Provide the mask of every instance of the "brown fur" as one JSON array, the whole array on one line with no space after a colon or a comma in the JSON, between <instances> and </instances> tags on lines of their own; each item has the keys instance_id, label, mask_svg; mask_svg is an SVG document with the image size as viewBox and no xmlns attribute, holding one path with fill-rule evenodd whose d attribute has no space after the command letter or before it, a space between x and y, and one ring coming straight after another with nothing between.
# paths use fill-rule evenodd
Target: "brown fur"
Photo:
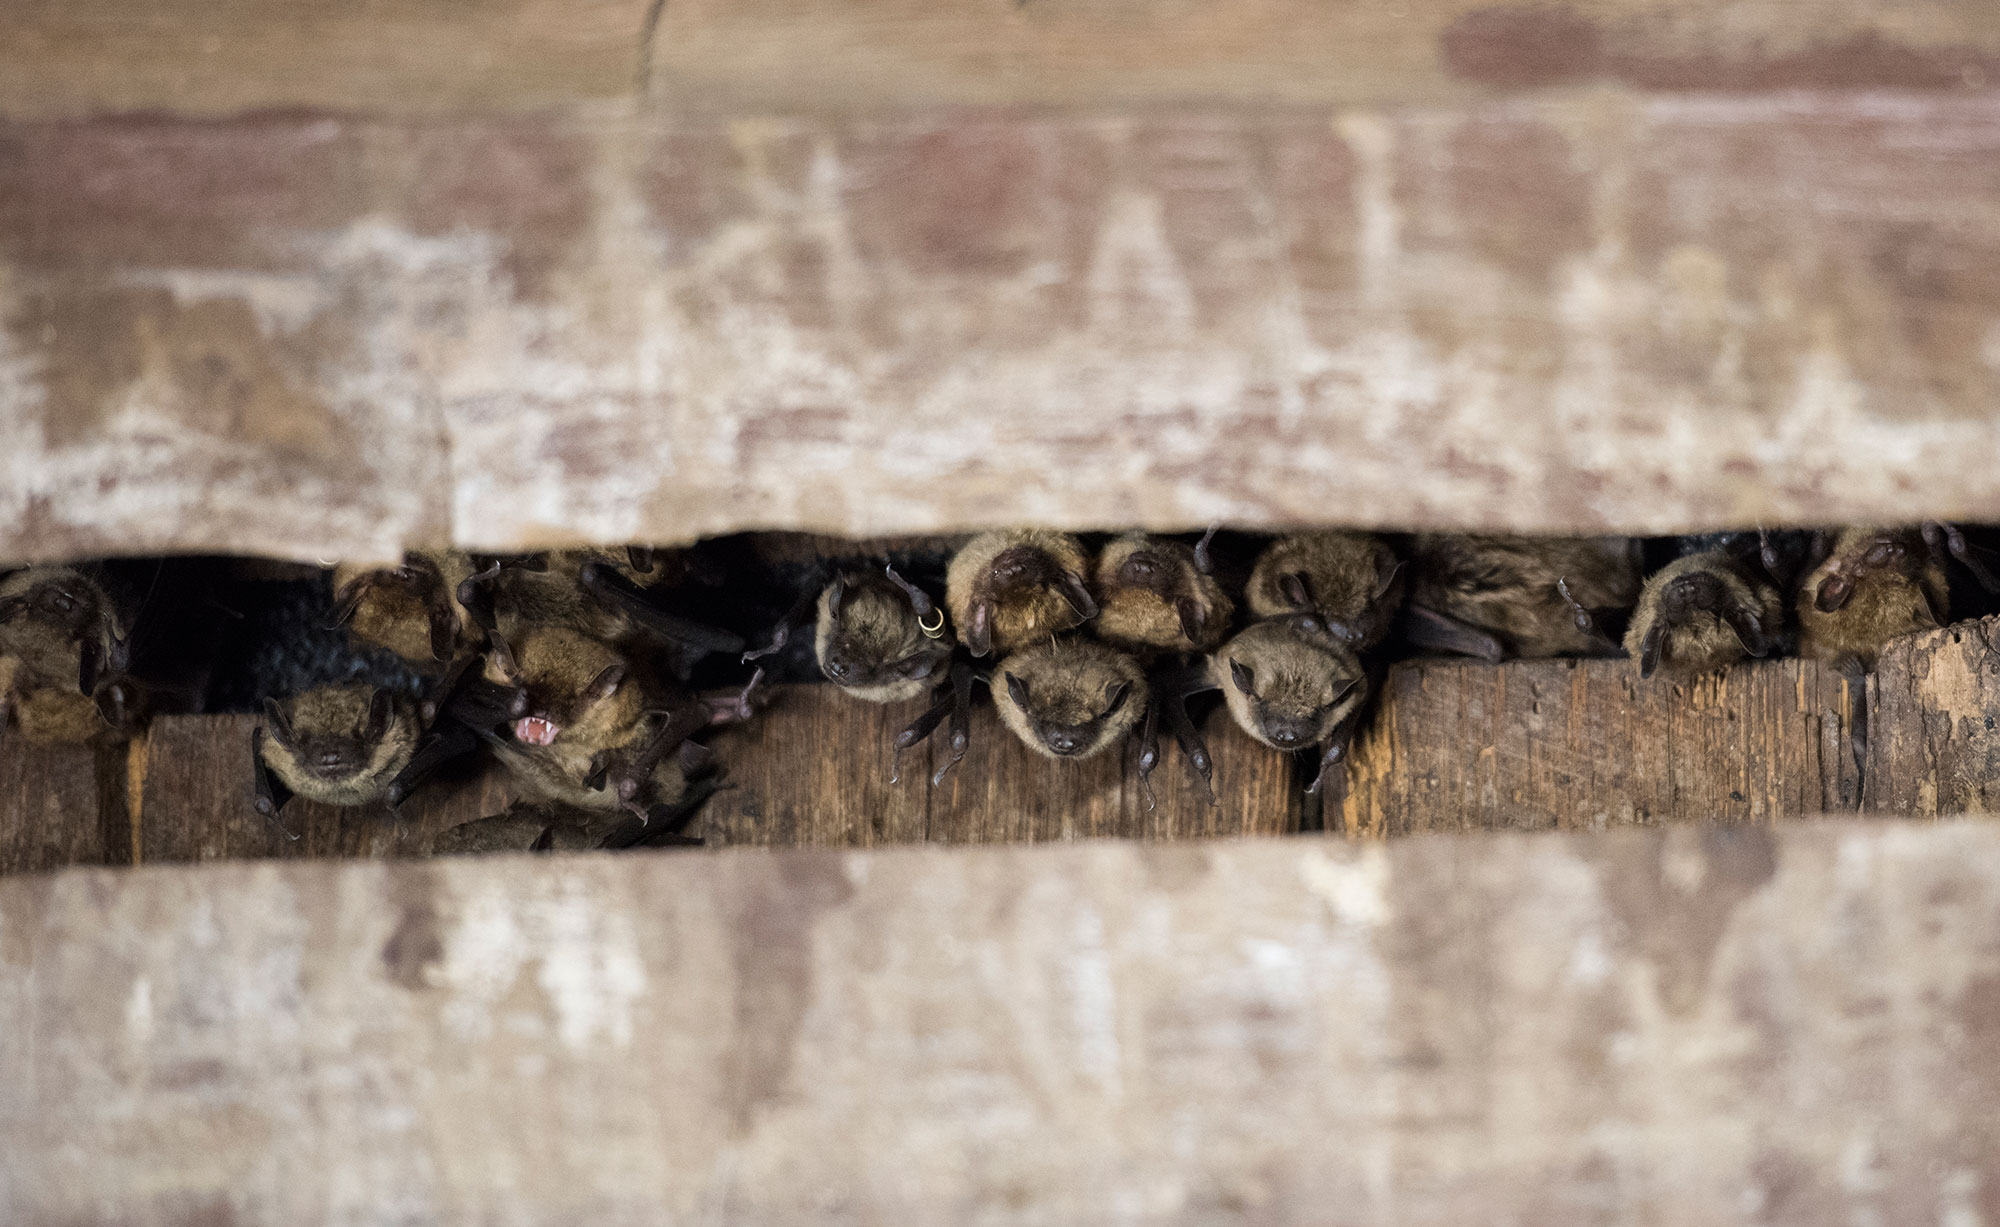
<instances>
[{"instance_id":1,"label":"brown fur","mask_svg":"<svg viewBox=\"0 0 2000 1227\"><path fill-rule=\"evenodd\" d=\"M952 646L949 637L933 639L923 633L909 596L880 574L855 572L845 574L840 618L832 615L833 584L822 591L818 600L814 642L816 659L823 673L845 693L868 702L887 703L916 699L939 681ZM831 671L836 664L844 671L841 677Z\"/></svg>"},{"instance_id":2,"label":"brown fur","mask_svg":"<svg viewBox=\"0 0 2000 1227\"><path fill-rule=\"evenodd\" d=\"M454 655L475 650L484 637L456 596L458 587L474 570L470 555L456 550L409 551L403 566L388 568L343 564L334 570L332 580L336 594L346 594L357 584L364 584L346 626L354 637L383 647L421 668L432 669L446 663L435 658L431 618L435 600L443 600L455 622Z\"/></svg>"},{"instance_id":3,"label":"brown fur","mask_svg":"<svg viewBox=\"0 0 2000 1227\"><path fill-rule=\"evenodd\" d=\"M1366 700L1368 685L1359 657L1312 618L1296 616L1259 621L1235 636L1210 658L1211 681L1221 689L1232 716L1246 733L1269 747L1294 750L1327 741L1337 726ZM1250 689L1246 692L1233 665L1242 665L1251 672ZM1280 729L1293 734L1289 743L1276 734Z\"/></svg>"},{"instance_id":4,"label":"brown fur","mask_svg":"<svg viewBox=\"0 0 2000 1227\"><path fill-rule=\"evenodd\" d=\"M1122 742L1142 717L1149 697L1143 670L1130 655L1088 640L1068 639L1039 644L1006 657L995 667L991 689L1002 721L1029 747L1048 757L1088 758ZM1051 747L1050 736L1077 736L1079 748L1067 754ZM1010 675L1026 686L1027 706L1023 707L1008 679ZM1107 705L1120 685L1126 687L1121 705L1107 714Z\"/></svg>"},{"instance_id":5,"label":"brown fur","mask_svg":"<svg viewBox=\"0 0 2000 1227\"><path fill-rule=\"evenodd\" d=\"M1132 532L1113 541L1100 553L1095 570L1096 594L1101 607L1093 629L1099 638L1124 650L1143 653L1166 651L1208 651L1218 644L1228 631L1235 607L1217 582L1198 568L1193 549L1179 542ZM1150 554L1160 579L1151 585L1134 576L1128 566L1141 553ZM1201 631L1198 640L1189 638L1175 601L1188 599Z\"/></svg>"},{"instance_id":6,"label":"brown fur","mask_svg":"<svg viewBox=\"0 0 2000 1227\"><path fill-rule=\"evenodd\" d=\"M653 705L644 684L625 657L608 645L561 626L530 626L509 642L509 651L488 657L485 670L487 680L523 688L528 696L528 716L551 721L560 729L552 743L541 747L505 737L494 749L501 762L546 799L586 809L615 809L622 803L614 790L589 788L585 782L597 767L597 755L637 751L660 717L648 711ZM686 784L674 755L667 754L652 773L653 801L670 802L680 796ZM594 688L616 675L617 685L607 696L594 693ZM506 655L512 656L514 670L507 667Z\"/></svg>"},{"instance_id":7,"label":"brown fur","mask_svg":"<svg viewBox=\"0 0 2000 1227\"><path fill-rule=\"evenodd\" d=\"M1387 634L1406 585L1395 553L1382 539L1370 533L1329 531L1295 534L1276 539L1261 553L1245 590L1245 601L1253 618L1263 619L1301 612L1315 612L1358 651L1377 646ZM1282 580L1288 574L1301 575L1313 608L1301 610L1285 593Z\"/></svg>"},{"instance_id":8,"label":"brown fur","mask_svg":"<svg viewBox=\"0 0 2000 1227\"><path fill-rule=\"evenodd\" d=\"M1074 628L1083 621L1068 600L1051 585L1033 584L999 587L993 583L992 567L1003 553L1018 546L1040 552L1058 568L1082 578L1090 574L1089 561L1078 539L1068 533L1037 529L1015 529L984 533L970 540L953 558L947 570L947 609L963 643L973 620L975 604L991 601L990 635L992 654L999 657L1036 641Z\"/></svg>"},{"instance_id":9,"label":"brown fur","mask_svg":"<svg viewBox=\"0 0 2000 1227\"><path fill-rule=\"evenodd\" d=\"M1775 637L1783 626L1784 602L1779 588L1728 550L1717 549L1679 558L1650 577L1644 585L1622 647L1637 662L1648 632L1663 620L1662 594L1680 578L1697 574L1710 575L1724 590L1728 601L1755 614L1767 636ZM1689 675L1725 669L1749 656L1738 633L1718 615L1698 610L1687 620L1666 629L1660 652L1660 668L1670 674Z\"/></svg>"},{"instance_id":10,"label":"brown fur","mask_svg":"<svg viewBox=\"0 0 2000 1227\"><path fill-rule=\"evenodd\" d=\"M1497 635L1516 656L1535 657L1602 653L1608 645L1578 628L1556 585L1565 578L1573 596L1586 610L1629 609L1636 601L1642 584L1631 538L1546 538L1424 534L1416 539L1408 600Z\"/></svg>"},{"instance_id":11,"label":"brown fur","mask_svg":"<svg viewBox=\"0 0 2000 1227\"><path fill-rule=\"evenodd\" d=\"M1801 655L1845 667L1873 668L1882 646L1895 637L1937 628L1949 615L1948 581L1944 570L1916 530L1855 527L1840 531L1827 558L1802 581L1794 604L1799 626ZM1814 602L1823 584L1837 575L1852 579L1852 592L1841 609L1823 613ZM1860 565L1861 557L1882 542L1893 542L1903 552L1888 566L1870 568Z\"/></svg>"},{"instance_id":12,"label":"brown fur","mask_svg":"<svg viewBox=\"0 0 2000 1227\"><path fill-rule=\"evenodd\" d=\"M95 612L94 629L84 632L95 637L104 657L109 654L113 637L123 639L130 634L124 616L104 587L82 568L65 566L35 566L0 577L0 601L20 598L30 603L0 625L0 652L18 660L20 672L16 682L23 690L47 687L75 691L78 685L82 641L71 628L61 623L61 614L38 607L36 594L54 585L75 598L87 610Z\"/></svg>"},{"instance_id":13,"label":"brown fur","mask_svg":"<svg viewBox=\"0 0 2000 1227\"><path fill-rule=\"evenodd\" d=\"M399 696L392 701L386 731L371 743L368 733L375 688L367 685L321 686L278 704L292 735L288 740L268 719L262 743L262 760L296 795L335 806L367 805L383 798L392 782L412 758L424 725L414 701ZM343 741L366 753L335 776L315 771L307 765L313 747L323 741Z\"/></svg>"}]
</instances>

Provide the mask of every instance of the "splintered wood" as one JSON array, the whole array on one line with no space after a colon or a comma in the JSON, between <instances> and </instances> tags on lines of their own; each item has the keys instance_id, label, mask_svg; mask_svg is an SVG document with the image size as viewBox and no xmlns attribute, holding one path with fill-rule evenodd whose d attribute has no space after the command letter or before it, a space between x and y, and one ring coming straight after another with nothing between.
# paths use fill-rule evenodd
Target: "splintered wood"
<instances>
[{"instance_id":1,"label":"splintered wood","mask_svg":"<svg viewBox=\"0 0 2000 1227\"><path fill-rule=\"evenodd\" d=\"M1876 812L1927 815L2000 812L2000 618L1987 618L1896 641L1885 650L1870 681L1869 746L1864 808Z\"/></svg>"}]
</instances>

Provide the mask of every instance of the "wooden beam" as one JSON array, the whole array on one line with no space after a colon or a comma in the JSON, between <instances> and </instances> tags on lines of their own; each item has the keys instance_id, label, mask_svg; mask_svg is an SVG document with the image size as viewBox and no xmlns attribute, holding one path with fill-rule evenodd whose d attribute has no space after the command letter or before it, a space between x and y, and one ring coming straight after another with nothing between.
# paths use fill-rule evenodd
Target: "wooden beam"
<instances>
[{"instance_id":1,"label":"wooden beam","mask_svg":"<svg viewBox=\"0 0 2000 1227\"><path fill-rule=\"evenodd\" d=\"M308 108L398 114L490 109L523 111L635 94L645 76L649 0L209 0L9 0L0 45L0 116L76 116L135 110L207 115Z\"/></svg>"},{"instance_id":2,"label":"wooden beam","mask_svg":"<svg viewBox=\"0 0 2000 1227\"><path fill-rule=\"evenodd\" d=\"M653 64L654 94L678 108L780 109L818 113L929 105L1002 104L1093 106L1224 100L1324 104L1377 104L1461 98L1485 90L1614 83L1649 89L1742 91L1842 86L1965 92L2000 84L2000 30L1984 0L1935 0L1915 7L1763 0L1587 0L1565 4L1497 3L1492 0L1261 0L1257 3L1108 0L1071 4L988 0L675 0L664 9Z\"/></svg>"},{"instance_id":3,"label":"wooden beam","mask_svg":"<svg viewBox=\"0 0 2000 1227\"><path fill-rule=\"evenodd\" d=\"M11 0L0 50L0 116L73 116L137 110L206 115L314 107L394 116L485 109L525 110L645 95L675 110L858 112L970 104L1049 106L1168 105L1215 101L1339 105L1454 100L1493 90L1611 83L1647 89L1758 90L1839 87L1964 91L2000 84L2000 35L1983 0L1936 0L1897 6L1791 0L1591 0L1555 5L1468 0L1260 0L1256 4L1147 0L1055 4L1012 0L675 0L662 8L642 0L364 0Z\"/></svg>"},{"instance_id":4,"label":"wooden beam","mask_svg":"<svg viewBox=\"0 0 2000 1227\"><path fill-rule=\"evenodd\" d=\"M1811 661L1756 662L1693 681L1642 680L1631 661L1535 661L1493 666L1435 660L1392 668L1375 716L1357 739L1343 794L1327 799L1327 830L1372 837L1481 828L1586 828L1708 819L1763 820L1857 809L1861 782L1853 739L1855 699L1843 678Z\"/></svg>"},{"instance_id":5,"label":"wooden beam","mask_svg":"<svg viewBox=\"0 0 2000 1227\"><path fill-rule=\"evenodd\" d=\"M610 1225L708 1216L763 1223L1324 1221L1385 1222L1990 1222L2000 1218L2000 831L1990 825L1823 824L1578 835L1442 837L1363 847L1290 843L485 859L438 864L276 864L78 872L0 882L0 1206L7 1222L298 1224L327 1218Z\"/></svg>"},{"instance_id":6,"label":"wooden beam","mask_svg":"<svg viewBox=\"0 0 2000 1227\"><path fill-rule=\"evenodd\" d=\"M2000 450L2000 197L2000 99L1806 92L1763 97L1574 97L1422 111L1230 110L1092 117L978 112L896 120L634 121L540 118L387 124L298 115L208 124L121 121L0 125L0 401L11 445L0 464L0 549L13 558L211 548L306 557L388 555L413 540L516 548L570 539L675 541L754 525L871 535L1024 520L1094 526L1354 522L1578 531L1937 517L2000 520L1984 459Z\"/></svg>"},{"instance_id":7,"label":"wooden beam","mask_svg":"<svg viewBox=\"0 0 2000 1227\"><path fill-rule=\"evenodd\" d=\"M2000 687L1991 671L2000 618L1987 618L1897 640L1884 651L1868 684L1868 764L1863 807L1871 811L1917 814L1988 813L2000 810L2000 735L1994 720L2000 709Z\"/></svg>"}]
</instances>

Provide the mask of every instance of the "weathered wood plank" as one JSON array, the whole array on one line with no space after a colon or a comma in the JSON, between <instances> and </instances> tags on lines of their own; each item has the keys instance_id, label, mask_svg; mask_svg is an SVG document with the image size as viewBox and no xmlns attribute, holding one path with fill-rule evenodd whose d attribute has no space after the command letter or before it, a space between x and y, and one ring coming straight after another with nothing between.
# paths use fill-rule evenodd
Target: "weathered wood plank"
<instances>
[{"instance_id":1,"label":"weathered wood plank","mask_svg":"<svg viewBox=\"0 0 2000 1227\"><path fill-rule=\"evenodd\" d=\"M760 108L816 112L959 104L1102 105L1224 100L1361 104L1454 98L1479 89L1617 82L1649 89L1747 90L1839 86L1965 91L2000 84L2000 31L1982 0L1938 0L1915 6L1764 0L1603 0L1571 5L1508 4L1485 0L1266 0L1257 4L1122 0L1062 5L989 0L675 0L663 13L653 64L653 93L678 108Z\"/></svg>"},{"instance_id":2,"label":"weathered wood plank","mask_svg":"<svg viewBox=\"0 0 2000 1227\"><path fill-rule=\"evenodd\" d=\"M0 1168L0 1213L9 1223L268 1224L374 1220L623 1226L670 1218L767 1223L1323 1222L1389 1223L1971 1223L2000 1217L2000 831L1989 825L1827 823L1556 836L1435 838L1364 847L1263 842L1186 847L674 854L410 864L175 867L0 881Z\"/></svg>"},{"instance_id":3,"label":"weathered wood plank","mask_svg":"<svg viewBox=\"0 0 2000 1227\"><path fill-rule=\"evenodd\" d=\"M1869 683L1868 748L1863 807L1870 811L1928 815L2000 811L2000 732L1996 732L1996 717L2000 717L2000 681L1996 681L1996 634L2000 634L2000 619L1987 618L1901 639L1886 648Z\"/></svg>"},{"instance_id":4,"label":"weathered wood plank","mask_svg":"<svg viewBox=\"0 0 2000 1227\"><path fill-rule=\"evenodd\" d=\"M1009 521L1172 527L1323 522L1659 531L1752 523L2000 517L1984 460L2000 448L2000 149L2000 98L1807 92L1747 98L1573 96L1406 111L1223 109L1103 117L999 111L851 121L549 118L383 123L296 115L203 124L123 121L0 125L0 531L9 557L216 548L307 557L387 555L413 539L510 548L569 538L677 540L756 525L846 533L925 532Z\"/></svg>"},{"instance_id":5,"label":"weathered wood plank","mask_svg":"<svg viewBox=\"0 0 2000 1227\"><path fill-rule=\"evenodd\" d=\"M1628 660L1516 662L1500 667L1439 661L1412 662L1391 668L1377 710L1356 739L1342 796L1328 800L1328 832L1377 837L1426 831L1508 827L1590 828L1712 818L1765 821L1857 807L1860 774L1849 747L1853 700L1843 679L1815 664L1794 659L1741 666L1721 675L1681 683L1662 677L1643 682Z\"/></svg>"},{"instance_id":6,"label":"weathered wood plank","mask_svg":"<svg viewBox=\"0 0 2000 1227\"><path fill-rule=\"evenodd\" d=\"M103 864L112 859L105 812L99 801L99 751L88 745L31 743L13 729L5 729L5 740L0 742L0 873L38 872L78 864ZM121 849L130 841L121 839L115 846Z\"/></svg>"},{"instance_id":7,"label":"weathered wood plank","mask_svg":"<svg viewBox=\"0 0 2000 1227\"><path fill-rule=\"evenodd\" d=\"M882 706L847 699L831 686L794 686L781 689L773 703L750 724L723 729L710 739L727 783L705 806L701 825L710 844L862 846L922 842L926 833L928 753L921 749L905 755L902 782L890 784L890 751L893 737L923 709L923 703Z\"/></svg>"},{"instance_id":8,"label":"weathered wood plank","mask_svg":"<svg viewBox=\"0 0 2000 1227\"><path fill-rule=\"evenodd\" d=\"M254 811L249 738L258 718L253 716L168 717L155 722L148 740L141 827L142 860L148 863L272 857L387 857L427 854L436 835L449 827L503 811L518 793L502 773L483 770L446 772L393 815L384 807L339 808L294 798L281 814L284 831Z\"/></svg>"},{"instance_id":9,"label":"weathered wood plank","mask_svg":"<svg viewBox=\"0 0 2000 1227\"><path fill-rule=\"evenodd\" d=\"M0 46L0 115L49 116L145 111L224 115L249 111L312 108L389 113L538 108L634 94L642 77L648 0L286 0L8 0Z\"/></svg>"}]
</instances>

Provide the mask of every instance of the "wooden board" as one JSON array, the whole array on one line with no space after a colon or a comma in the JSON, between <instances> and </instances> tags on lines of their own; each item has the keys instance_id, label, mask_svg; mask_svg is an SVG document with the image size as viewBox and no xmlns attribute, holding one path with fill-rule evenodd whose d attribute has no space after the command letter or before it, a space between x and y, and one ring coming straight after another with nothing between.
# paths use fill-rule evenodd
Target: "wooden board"
<instances>
[{"instance_id":1,"label":"wooden board","mask_svg":"<svg viewBox=\"0 0 2000 1227\"><path fill-rule=\"evenodd\" d=\"M206 0L8 0L0 44L0 115L85 115L132 110L211 114L307 108L392 113L538 108L634 94L645 77L644 38L650 33L648 0Z\"/></svg>"},{"instance_id":2,"label":"wooden board","mask_svg":"<svg viewBox=\"0 0 2000 1227\"><path fill-rule=\"evenodd\" d=\"M2000 84L2000 30L1983 0L1928 0L1891 6L1830 0L1594 0L1555 6L1473 0L1258 0L1254 4L1193 0L672 0L358 0L10 0L0 54L0 114L51 116L138 110L212 115L304 108L395 114L540 107L644 96L675 108L821 113L972 104L1074 106L1182 104L1198 100L1349 104L1440 101L1487 90L1606 83L1649 89L1764 90L1835 86L1960 91Z\"/></svg>"},{"instance_id":3,"label":"wooden board","mask_svg":"<svg viewBox=\"0 0 2000 1227\"><path fill-rule=\"evenodd\" d=\"M1854 699L1843 678L1808 661L1758 662L1695 681L1643 680L1626 660L1517 662L1498 668L1477 663L1417 662L1392 668L1375 715L1356 739L1342 797L1329 799L1325 826L1331 833L1376 837L1428 831L1491 828L1596 828L1700 819L1768 820L1857 808L1860 780L1849 739Z\"/></svg>"},{"instance_id":4,"label":"wooden board","mask_svg":"<svg viewBox=\"0 0 2000 1227\"><path fill-rule=\"evenodd\" d=\"M1006 730L980 692L967 757L935 788L928 783L944 751L929 743L903 756L900 782L890 783L892 738L922 710L924 704L878 706L853 701L829 686L782 687L774 705L749 726L723 731L710 740L731 782L705 809L706 834L713 844L787 844L859 846L926 841L956 843L1027 842L1112 837L1176 839L1286 833L1299 827L1299 792L1290 763L1242 735L1219 710L1204 728L1216 772L1218 805L1207 805L1168 733L1162 730L1163 758L1152 779L1153 804L1149 807L1136 779L1136 745L1083 762L1060 762L1033 753Z\"/></svg>"},{"instance_id":5,"label":"wooden board","mask_svg":"<svg viewBox=\"0 0 2000 1227\"><path fill-rule=\"evenodd\" d=\"M1253 4L1192 0L1088 0L1079 4L1010 0L675 0L665 8L654 50L653 93L678 108L760 108L814 112L976 103L1078 106L1228 100L1377 104L1457 98L1477 90L1616 83L1650 89L1743 91L1835 86L1961 91L2000 85L2000 25L1984 0L1941 0L1895 5L1802 0L1594 0L1558 5L1467 0L1258 0Z\"/></svg>"},{"instance_id":6,"label":"wooden board","mask_svg":"<svg viewBox=\"0 0 2000 1227\"><path fill-rule=\"evenodd\" d=\"M702 853L98 870L0 883L0 1219L18 1224L403 1222L629 1227L673 1221L792 1224L1298 1223L1716 1225L2000 1222L2000 831L1991 824L1842 823L1534 836L1455 835L1374 845L1256 841L1188 846Z\"/></svg>"},{"instance_id":7,"label":"wooden board","mask_svg":"<svg viewBox=\"0 0 2000 1227\"><path fill-rule=\"evenodd\" d=\"M338 808L294 798L280 816L284 830L254 811L249 741L257 716L169 717L156 721L147 740L142 817L142 858L145 863L267 857L386 857L427 854L436 835L451 826L500 812L511 803L516 791L501 772L452 772L413 797L396 816L383 807Z\"/></svg>"},{"instance_id":8,"label":"wooden board","mask_svg":"<svg viewBox=\"0 0 2000 1227\"><path fill-rule=\"evenodd\" d=\"M1993 669L2000 619L1988 618L1898 640L1884 650L1869 685L1869 743L1863 807L1871 811L1925 815L2000 812L2000 686Z\"/></svg>"},{"instance_id":9,"label":"wooden board","mask_svg":"<svg viewBox=\"0 0 2000 1227\"><path fill-rule=\"evenodd\" d=\"M107 864L129 859L129 836L118 829L124 822L123 806L100 803L100 758L119 755L116 750L101 751L89 745L31 743L10 727L0 741L0 873L36 872L77 864Z\"/></svg>"},{"instance_id":10,"label":"wooden board","mask_svg":"<svg viewBox=\"0 0 2000 1227\"><path fill-rule=\"evenodd\" d=\"M0 402L11 446L0 460L0 550L10 557L221 549L302 557L389 556L410 540L509 548L574 538L679 540L754 526L871 535L1026 521L1088 526L1325 523L1658 531L1765 523L2000 518L1986 458L1999 452L2000 96L1799 91L1750 97L1569 95L1377 112L1232 107L1102 115L995 110L852 120L534 117L385 122L286 114L227 122L0 123Z\"/></svg>"}]
</instances>

